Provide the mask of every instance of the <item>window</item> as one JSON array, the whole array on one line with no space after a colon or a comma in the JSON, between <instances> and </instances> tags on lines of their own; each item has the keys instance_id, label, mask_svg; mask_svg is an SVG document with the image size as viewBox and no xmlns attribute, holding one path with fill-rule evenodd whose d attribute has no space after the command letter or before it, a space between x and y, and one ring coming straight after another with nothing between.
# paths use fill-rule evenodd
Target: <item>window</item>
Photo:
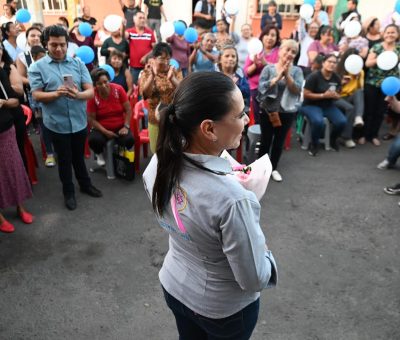
<instances>
[{"instance_id":1,"label":"window","mask_svg":"<svg viewBox=\"0 0 400 340\"><path fill-rule=\"evenodd\" d=\"M18 9L25 8L23 9L28 9L27 0L19 0L17 6Z\"/></svg>"},{"instance_id":2,"label":"window","mask_svg":"<svg viewBox=\"0 0 400 340\"><path fill-rule=\"evenodd\" d=\"M300 10L301 5L303 4L303 0L275 0L278 6L277 11L282 15L287 16L298 15ZM268 4L270 0L258 0L258 13L263 14L267 12L268 8ZM323 0L323 5L324 5L322 9L326 11L328 10L328 6L334 5L338 0Z\"/></svg>"},{"instance_id":3,"label":"window","mask_svg":"<svg viewBox=\"0 0 400 340\"><path fill-rule=\"evenodd\" d=\"M43 10L48 13L56 14L59 13L64 13L67 9L67 0L43 0Z\"/></svg>"}]
</instances>

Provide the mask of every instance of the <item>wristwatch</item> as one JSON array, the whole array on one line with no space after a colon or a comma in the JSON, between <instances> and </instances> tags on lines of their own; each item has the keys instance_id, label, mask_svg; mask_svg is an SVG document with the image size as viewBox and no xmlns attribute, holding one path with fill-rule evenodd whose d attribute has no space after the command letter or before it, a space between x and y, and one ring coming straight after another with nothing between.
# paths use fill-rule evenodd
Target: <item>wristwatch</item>
<instances>
[{"instance_id":1,"label":"wristwatch","mask_svg":"<svg viewBox=\"0 0 400 340\"><path fill-rule=\"evenodd\" d=\"M130 129L130 125L128 124L124 124L124 127L128 129Z\"/></svg>"}]
</instances>

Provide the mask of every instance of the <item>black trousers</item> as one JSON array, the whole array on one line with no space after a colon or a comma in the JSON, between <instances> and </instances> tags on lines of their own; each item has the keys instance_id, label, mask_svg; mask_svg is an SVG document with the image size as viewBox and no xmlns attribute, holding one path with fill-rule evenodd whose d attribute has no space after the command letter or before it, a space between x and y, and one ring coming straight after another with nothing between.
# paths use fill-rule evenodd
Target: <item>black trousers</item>
<instances>
[{"instance_id":1,"label":"black trousers","mask_svg":"<svg viewBox=\"0 0 400 340\"><path fill-rule=\"evenodd\" d=\"M270 158L272 165L273 170L276 170L279 161L282 153L285 140L287 134L291 126L294 119L295 115L294 113L279 113L282 126L278 127L273 127L270 121L267 113L262 109L260 111L261 144L260 153L259 157L268 154Z\"/></svg>"},{"instance_id":2,"label":"black trousers","mask_svg":"<svg viewBox=\"0 0 400 340\"><path fill-rule=\"evenodd\" d=\"M75 176L81 188L86 188L92 184L87 170L84 158L84 152L87 133L87 128L75 133L63 134L57 133L50 130L50 134L53 145L58 158L58 166L59 176L63 186L63 195L68 196L74 194L74 185L72 179L72 167L74 170Z\"/></svg>"},{"instance_id":3,"label":"black trousers","mask_svg":"<svg viewBox=\"0 0 400 340\"><path fill-rule=\"evenodd\" d=\"M99 154L103 152L105 146L108 140L106 136L99 131L94 129L92 129L89 135L88 139L90 148L92 149L95 154ZM119 136L116 140L116 141L119 146L126 147L127 149L131 149L134 144L134 139L131 131L129 130L128 129L128 134L123 136Z\"/></svg>"},{"instance_id":4,"label":"black trousers","mask_svg":"<svg viewBox=\"0 0 400 340\"><path fill-rule=\"evenodd\" d=\"M387 105L384 100L385 96L380 88L367 84L366 84L364 88L364 98L365 104L363 120L364 118L364 135L367 140L370 141L374 138L378 138L379 130L383 121L384 115L387 110Z\"/></svg>"}]
</instances>

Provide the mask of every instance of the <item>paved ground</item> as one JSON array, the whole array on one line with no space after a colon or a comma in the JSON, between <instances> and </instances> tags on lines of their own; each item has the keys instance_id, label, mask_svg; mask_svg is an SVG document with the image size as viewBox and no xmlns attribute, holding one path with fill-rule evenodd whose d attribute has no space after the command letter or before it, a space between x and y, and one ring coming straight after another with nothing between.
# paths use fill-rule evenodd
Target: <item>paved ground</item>
<instances>
[{"instance_id":1,"label":"paved ground","mask_svg":"<svg viewBox=\"0 0 400 340\"><path fill-rule=\"evenodd\" d=\"M293 142L291 151L284 153L281 165L284 183L271 183L262 204L262 227L278 262L280 278L279 288L263 291L259 321L252 340L307 339L400 339L400 208L396 205L400 197L391 197L383 193L382 187L400 181L399 170L381 171L374 168L384 157L388 143L379 148L369 145L339 152L323 152L316 158L311 158ZM77 193L78 209L72 213L64 208L56 169L46 169L42 166L39 171L39 184L34 187L35 197L26 204L36 215L36 223L28 227L16 221L13 210L5 213L18 228L13 235L0 234L0 339L178 339L174 321L163 300L157 274L167 247L167 236L156 224L139 176L132 184L118 180L108 181L102 173L92 175L94 183L103 190L104 198L94 199Z\"/></svg>"}]
</instances>

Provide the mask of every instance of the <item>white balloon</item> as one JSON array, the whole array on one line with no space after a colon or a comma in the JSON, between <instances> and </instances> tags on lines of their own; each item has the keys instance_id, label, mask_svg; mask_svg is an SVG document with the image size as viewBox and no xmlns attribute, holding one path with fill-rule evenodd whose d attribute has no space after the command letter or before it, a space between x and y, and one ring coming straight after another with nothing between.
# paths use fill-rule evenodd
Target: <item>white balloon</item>
<instances>
[{"instance_id":1,"label":"white balloon","mask_svg":"<svg viewBox=\"0 0 400 340\"><path fill-rule=\"evenodd\" d=\"M261 41L260 40L256 38L253 38L249 41L248 46L248 52L250 56L259 54L263 49L263 45Z\"/></svg>"},{"instance_id":2,"label":"white balloon","mask_svg":"<svg viewBox=\"0 0 400 340\"><path fill-rule=\"evenodd\" d=\"M172 22L165 22L161 25L160 30L160 32L163 38L165 39L170 37L174 35L175 31L174 23Z\"/></svg>"},{"instance_id":3,"label":"white balloon","mask_svg":"<svg viewBox=\"0 0 400 340\"><path fill-rule=\"evenodd\" d=\"M118 31L121 27L123 21L122 17L121 17L117 15L108 15L104 20L104 28L108 31L112 33Z\"/></svg>"},{"instance_id":4,"label":"white balloon","mask_svg":"<svg viewBox=\"0 0 400 340\"><path fill-rule=\"evenodd\" d=\"M358 75L361 71L363 69L364 63L362 58L358 55L356 55L355 54L347 57L344 64L345 70L349 73L354 75Z\"/></svg>"},{"instance_id":5,"label":"white balloon","mask_svg":"<svg viewBox=\"0 0 400 340\"><path fill-rule=\"evenodd\" d=\"M239 5L238 0L227 0L225 3L224 7L227 14L231 16L236 15L238 14L239 10Z\"/></svg>"},{"instance_id":6,"label":"white balloon","mask_svg":"<svg viewBox=\"0 0 400 340\"><path fill-rule=\"evenodd\" d=\"M16 43L18 47L24 51L25 51L27 46L27 42L25 32L22 32L17 36Z\"/></svg>"},{"instance_id":7,"label":"white balloon","mask_svg":"<svg viewBox=\"0 0 400 340\"><path fill-rule=\"evenodd\" d=\"M362 29L362 27L359 21L354 20L347 23L344 29L344 32L347 37L352 38L357 37L360 33Z\"/></svg>"},{"instance_id":8,"label":"white balloon","mask_svg":"<svg viewBox=\"0 0 400 340\"><path fill-rule=\"evenodd\" d=\"M377 66L381 69L385 71L391 70L392 69L398 64L399 60L399 58L395 52L391 51L384 51L378 56L377 61Z\"/></svg>"},{"instance_id":9,"label":"white balloon","mask_svg":"<svg viewBox=\"0 0 400 340\"><path fill-rule=\"evenodd\" d=\"M306 20L312 18L314 11L314 9L312 5L308 4L303 4L300 8L300 16L301 18Z\"/></svg>"}]
</instances>

